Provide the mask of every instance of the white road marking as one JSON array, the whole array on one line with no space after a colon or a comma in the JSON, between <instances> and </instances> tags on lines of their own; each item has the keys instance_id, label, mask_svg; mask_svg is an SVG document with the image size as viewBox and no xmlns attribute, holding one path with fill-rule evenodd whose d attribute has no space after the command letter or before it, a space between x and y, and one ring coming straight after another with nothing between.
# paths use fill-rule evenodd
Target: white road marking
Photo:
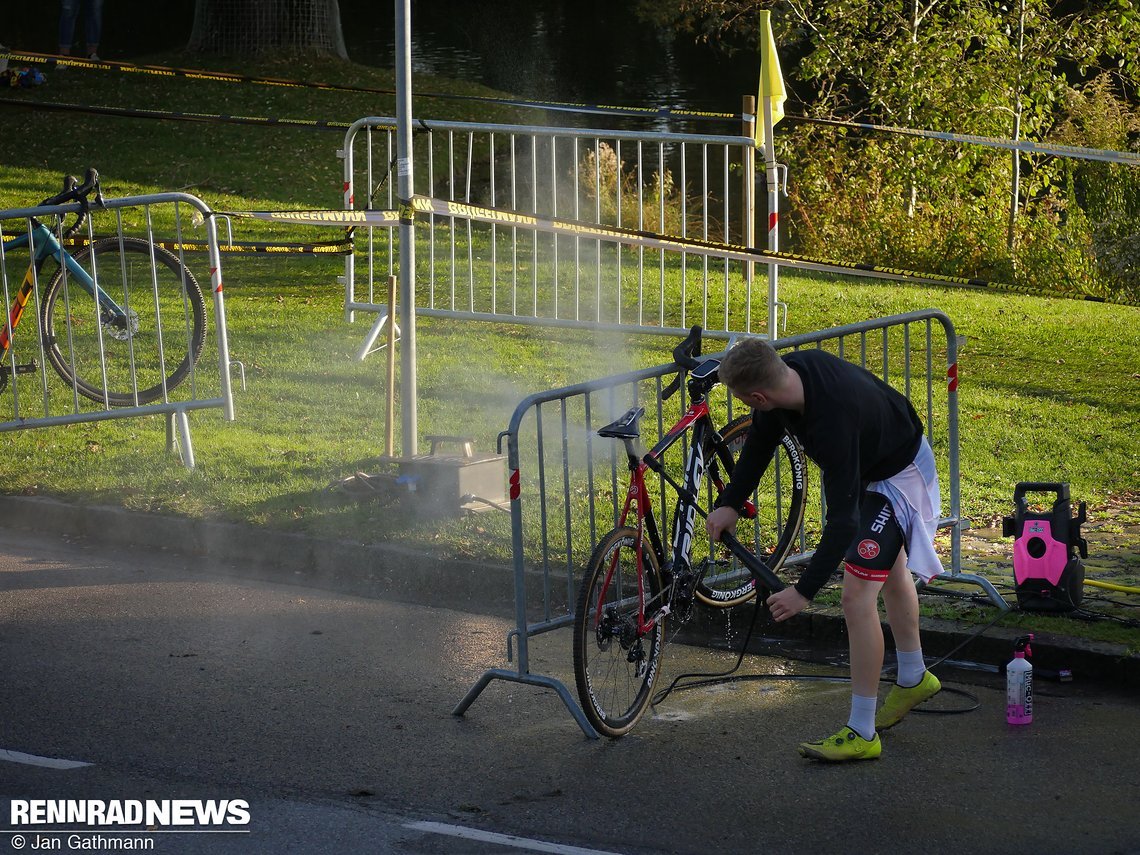
<instances>
[{"instance_id":1,"label":"white road marking","mask_svg":"<svg viewBox=\"0 0 1140 855\"><path fill-rule=\"evenodd\" d=\"M43 757L5 749L0 749L0 761L4 761L29 765L63 770L80 768L94 765L86 762Z\"/></svg>"},{"instance_id":2,"label":"white road marking","mask_svg":"<svg viewBox=\"0 0 1140 855\"><path fill-rule=\"evenodd\" d=\"M490 832L437 822L418 821L403 824L405 828L420 831L503 845L537 852L552 853L556 855L618 855L616 853L536 840L509 835Z\"/></svg>"}]
</instances>

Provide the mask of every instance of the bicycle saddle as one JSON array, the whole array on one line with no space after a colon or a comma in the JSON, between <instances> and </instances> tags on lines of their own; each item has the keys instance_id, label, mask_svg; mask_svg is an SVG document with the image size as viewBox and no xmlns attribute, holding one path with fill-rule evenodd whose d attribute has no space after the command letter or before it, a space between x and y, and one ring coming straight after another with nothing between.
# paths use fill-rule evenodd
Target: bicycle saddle
<instances>
[{"instance_id":1,"label":"bicycle saddle","mask_svg":"<svg viewBox=\"0 0 1140 855\"><path fill-rule=\"evenodd\" d=\"M636 438L640 436L639 420L645 411L644 407L636 407L628 410L615 421L598 429L597 434L603 437L625 439Z\"/></svg>"}]
</instances>

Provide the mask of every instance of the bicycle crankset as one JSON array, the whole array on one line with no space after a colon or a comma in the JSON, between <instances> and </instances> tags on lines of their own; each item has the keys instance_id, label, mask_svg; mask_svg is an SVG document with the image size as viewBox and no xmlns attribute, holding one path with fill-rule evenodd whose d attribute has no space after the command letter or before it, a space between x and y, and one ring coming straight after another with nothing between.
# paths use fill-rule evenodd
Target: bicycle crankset
<instances>
[{"instance_id":1,"label":"bicycle crankset","mask_svg":"<svg viewBox=\"0 0 1140 855\"><path fill-rule=\"evenodd\" d=\"M36 372L39 368L39 361L34 359L30 363L13 365L5 364L0 367L0 394L7 388L10 376L14 374L28 374Z\"/></svg>"}]
</instances>

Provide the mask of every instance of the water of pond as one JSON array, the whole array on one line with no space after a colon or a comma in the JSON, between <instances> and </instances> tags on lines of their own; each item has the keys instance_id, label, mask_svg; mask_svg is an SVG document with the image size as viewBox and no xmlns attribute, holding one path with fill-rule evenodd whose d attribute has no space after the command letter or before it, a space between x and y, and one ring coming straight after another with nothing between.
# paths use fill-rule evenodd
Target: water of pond
<instances>
[{"instance_id":1,"label":"water of pond","mask_svg":"<svg viewBox=\"0 0 1140 855\"><path fill-rule=\"evenodd\" d=\"M742 50L732 56L696 42L692 37L648 26L633 15L628 3L591 0L499 0L493 3L464 0L433 0L412 4L413 71L478 82L525 98L578 102L680 108L732 113L740 110L742 96L755 91L758 63L757 51ZM346 41L353 60L390 68L394 64L395 42L391 6L355 0L341 0Z\"/></svg>"},{"instance_id":2,"label":"water of pond","mask_svg":"<svg viewBox=\"0 0 1140 855\"><path fill-rule=\"evenodd\" d=\"M413 71L481 83L522 98L740 113L742 96L755 92L758 69L758 50L744 48L733 55L695 42L694 37L647 25L631 12L632 0L412 0ZM185 46L194 18L194 0L172 0L158 5L149 0L120 0L105 5L101 53L107 58L124 60ZM367 65L392 68L395 56L394 3L371 0L338 0L349 58ZM55 12L43 15L17 15L0 30L0 42L25 50L55 51L57 20ZM700 123L699 128L716 133L737 133L739 122Z\"/></svg>"}]
</instances>

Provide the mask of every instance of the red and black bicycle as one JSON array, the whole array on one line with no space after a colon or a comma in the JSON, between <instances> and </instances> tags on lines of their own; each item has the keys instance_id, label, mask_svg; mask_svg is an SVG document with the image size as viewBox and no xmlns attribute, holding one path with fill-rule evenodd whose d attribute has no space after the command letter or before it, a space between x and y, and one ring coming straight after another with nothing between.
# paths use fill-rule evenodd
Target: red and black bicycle
<instances>
[{"instance_id":1,"label":"red and black bicycle","mask_svg":"<svg viewBox=\"0 0 1140 855\"><path fill-rule=\"evenodd\" d=\"M751 423L751 413L734 420L718 432L710 414L708 395L719 382L717 358L700 359L702 329L697 325L673 353L679 374L660 394L666 401L685 381L690 403L682 417L647 453L639 450L641 406L630 410L596 433L624 442L631 477L618 525L601 539L591 555L579 593L574 624L574 670L579 697L588 719L599 732L613 738L629 733L650 703L665 641L667 619L683 622L690 617L697 602L720 609L741 604L756 595L757 579L763 589L775 591L784 587L775 573L791 551L803 519L805 458L795 437L786 433L744 515L752 521L752 550L727 532L719 544L711 543L698 519L708 515L700 500L703 485L710 505L724 488ZM677 495L667 553L656 519L645 474L651 470L661 476ZM668 473L664 454L686 436L688 449L681 482Z\"/></svg>"}]
</instances>

